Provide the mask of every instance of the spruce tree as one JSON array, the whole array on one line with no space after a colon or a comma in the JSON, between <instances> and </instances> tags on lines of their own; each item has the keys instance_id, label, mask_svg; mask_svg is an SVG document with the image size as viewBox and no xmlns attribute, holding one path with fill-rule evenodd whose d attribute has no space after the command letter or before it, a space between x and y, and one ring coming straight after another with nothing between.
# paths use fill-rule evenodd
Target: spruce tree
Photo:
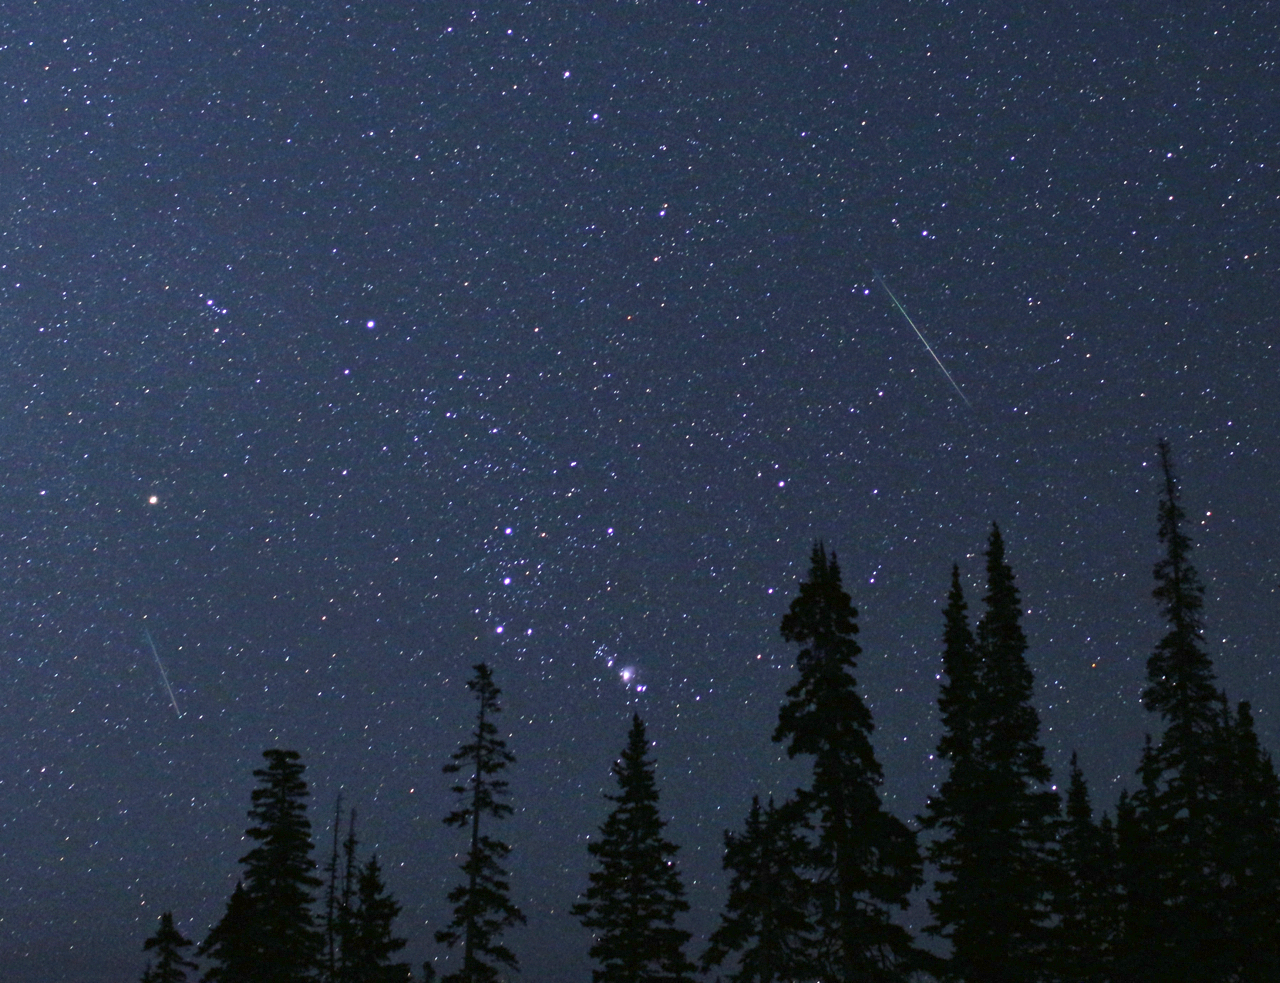
<instances>
[{"instance_id":1,"label":"spruce tree","mask_svg":"<svg viewBox=\"0 0 1280 983\"><path fill-rule=\"evenodd\" d=\"M265 946L260 936L259 923L254 913L254 903L245 889L242 881L238 881L227 903L223 916L200 945L197 952L213 962L201 979L206 983L254 983L256 969L263 959Z\"/></svg>"},{"instance_id":2,"label":"spruce tree","mask_svg":"<svg viewBox=\"0 0 1280 983\"><path fill-rule=\"evenodd\" d=\"M914 834L883 807L878 791L884 776L871 744L872 718L857 689L857 613L843 588L837 559L819 543L813 547L809 579L802 584L780 626L783 639L802 646L796 660L799 679L787 692L773 740L786 744L788 756L813 756L813 777L810 787L796 792L795 810L813 825L810 865L822 932L833 958L823 974L845 982L904 979L919 958L905 929L891 920L891 910L907 908L909 893L922 882L921 862Z\"/></svg>"},{"instance_id":3,"label":"spruce tree","mask_svg":"<svg viewBox=\"0 0 1280 983\"><path fill-rule=\"evenodd\" d=\"M803 872L809 860L809 845L798 829L795 819L777 809L771 797L764 810L755 796L742 833L725 832L724 869L732 872L726 905L718 928L712 934L700 965L705 973L734 954L738 968L725 978L729 983L773 983L817 979L821 974L820 945L812 910L812 894Z\"/></svg>"},{"instance_id":4,"label":"spruce tree","mask_svg":"<svg viewBox=\"0 0 1280 983\"><path fill-rule=\"evenodd\" d=\"M182 950L190 947L194 944L176 929L171 912L166 911L159 918L160 923L155 935L144 941L144 951L154 951L155 962L149 964L142 983L187 983L186 970L196 970L196 964L184 957Z\"/></svg>"},{"instance_id":5,"label":"spruce tree","mask_svg":"<svg viewBox=\"0 0 1280 983\"><path fill-rule=\"evenodd\" d=\"M982 697L980 685L981 662L969 623L958 565L953 565L943 632L943 681L938 699L942 729L937 755L950 766L937 795L931 797L920 824L927 830L940 832L927 846L927 855L940 874L929 907L934 920L926 931L952 939L953 955L947 976L959 980L966 951L976 947L977 926L970 928L969 922L979 918L987 903L987 864L983 854L985 831L981 825L985 794L981 749L987 706Z\"/></svg>"},{"instance_id":6,"label":"spruce tree","mask_svg":"<svg viewBox=\"0 0 1280 983\"><path fill-rule=\"evenodd\" d=\"M344 945L344 956L350 983L408 983L411 971L408 963L390 963L391 956L405 947L407 940L393 935L393 923L402 907L386 890L377 857L374 853L360 870L358 879L357 903L350 917L350 926Z\"/></svg>"},{"instance_id":7,"label":"spruce tree","mask_svg":"<svg viewBox=\"0 0 1280 983\"><path fill-rule=\"evenodd\" d=\"M1249 702L1241 702L1233 715L1224 702L1222 710L1229 751L1229 766L1224 783L1225 827L1228 832L1223 844L1224 883L1230 895L1227 906L1228 938L1224 959L1232 978L1247 983L1280 980L1280 784L1270 756L1258 743Z\"/></svg>"},{"instance_id":8,"label":"spruce tree","mask_svg":"<svg viewBox=\"0 0 1280 983\"><path fill-rule=\"evenodd\" d=\"M618 782L618 792L605 797L616 806L602 826L600 838L588 843L588 851L600 866L589 874L589 887L570 911L595 935L590 955L600 966L593 970L593 983L687 983L694 969L682 950L691 934L675 926L675 917L688 909L681 880L673 861L678 848L661 835L666 823L660 818L656 783L643 722L634 714L627 745L612 771Z\"/></svg>"},{"instance_id":9,"label":"spruce tree","mask_svg":"<svg viewBox=\"0 0 1280 983\"><path fill-rule=\"evenodd\" d=\"M453 889L447 897L454 906L454 918L446 929L436 933L437 943L463 947L463 967L445 978L446 983L483 983L499 979L499 965L515 971L519 966L516 956L500 939L505 929L525 922L525 916L511 900L507 873L500 864L510 851L508 844L481 832L481 817L494 821L511 814L512 807L501 800L507 795L508 781L499 777L515 759L499 736L493 718L501 709L498 700L501 691L493 681L491 670L483 663L474 666L475 676L466 684L478 700L477 721L469 741L460 746L444 769L445 774L471 773L465 782L452 786L452 791L460 797L461 805L444 818L447 825L470 830L469 848L461 868L467 880Z\"/></svg>"},{"instance_id":10,"label":"spruce tree","mask_svg":"<svg viewBox=\"0 0 1280 983\"><path fill-rule=\"evenodd\" d=\"M201 948L221 964L205 979L231 983L242 983L241 973L250 972L255 983L311 983L320 969L324 937L314 924L311 906L322 883L313 873L311 827L306 815L307 786L302 777L305 768L295 751L273 749L262 752L268 766L253 773L259 780L248 815L253 824L245 834L257 844L239 861L245 865L243 887L238 887L223 918ZM232 901L241 909L233 912Z\"/></svg>"},{"instance_id":11,"label":"spruce tree","mask_svg":"<svg viewBox=\"0 0 1280 983\"><path fill-rule=\"evenodd\" d=\"M1022 628L1019 597L998 526L993 524L986 553L987 583L983 614L972 637L967 633L962 594L955 569L946 619L944 666L949 678L941 702L944 732L938 754L950 762L950 773L937 796L930 798L924 826L942 831L928 849L942 876L930 905L933 921L927 930L950 940L953 954L945 973L952 980L1038 981L1048 954L1058 795L1046 786L1051 777L1039 739L1039 719L1032 703L1033 677L1025 658L1027 643Z\"/></svg>"},{"instance_id":12,"label":"spruce tree","mask_svg":"<svg viewBox=\"0 0 1280 983\"><path fill-rule=\"evenodd\" d=\"M1061 844L1061 871L1055 908L1059 918L1053 945L1057 978L1063 983L1108 983L1115 979L1116 951L1120 929L1120 902L1118 860L1112 823L1105 813L1100 823L1094 823L1087 784L1073 751Z\"/></svg>"},{"instance_id":13,"label":"spruce tree","mask_svg":"<svg viewBox=\"0 0 1280 983\"><path fill-rule=\"evenodd\" d=\"M1123 870L1128 897L1123 964L1128 979L1154 983L1209 983L1280 978L1280 783L1269 755L1259 746L1247 702L1230 711L1225 694L1217 691L1213 665L1205 643L1202 619L1204 586L1191 562L1192 548L1169 444L1158 443L1162 492L1158 509L1158 537L1164 551L1153 571L1156 586L1153 593L1167 627L1148 661L1144 704L1161 718L1163 729L1157 741L1148 738L1139 769L1141 782L1121 827Z\"/></svg>"},{"instance_id":14,"label":"spruce tree","mask_svg":"<svg viewBox=\"0 0 1280 983\"><path fill-rule=\"evenodd\" d=\"M1228 947L1229 916L1224 849L1234 832L1229 827L1223 784L1231 772L1230 728L1224 719L1211 660L1206 650L1201 619L1204 587L1190 559L1192 543L1184 529L1185 519L1168 443L1158 444L1162 481L1158 535L1165 552L1152 571L1157 584L1153 592L1168 627L1148 660L1144 703L1165 725L1158 741L1147 740L1139 770L1141 785L1132 800L1132 821L1124 825L1124 852L1132 866L1125 874L1129 897L1125 947L1127 974L1154 983L1201 983L1226 979L1224 955Z\"/></svg>"}]
</instances>

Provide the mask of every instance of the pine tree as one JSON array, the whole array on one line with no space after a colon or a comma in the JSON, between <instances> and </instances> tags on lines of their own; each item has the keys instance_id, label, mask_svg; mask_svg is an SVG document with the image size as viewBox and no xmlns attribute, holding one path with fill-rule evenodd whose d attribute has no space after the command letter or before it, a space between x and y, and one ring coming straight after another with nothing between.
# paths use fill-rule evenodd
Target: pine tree
<instances>
[{"instance_id":1,"label":"pine tree","mask_svg":"<svg viewBox=\"0 0 1280 983\"><path fill-rule=\"evenodd\" d=\"M227 903L223 916L200 945L198 951L200 955L212 960L213 964L202 977L203 983L255 983L257 968L264 958L265 944L260 935L259 922L254 913L254 903L245 889L242 881L238 881Z\"/></svg>"},{"instance_id":2,"label":"pine tree","mask_svg":"<svg viewBox=\"0 0 1280 983\"><path fill-rule=\"evenodd\" d=\"M600 964L593 972L593 983L687 983L694 969L682 951L691 934L674 926L677 915L689 909L674 858L678 848L661 835L666 823L660 818L656 784L643 721L635 714L625 750L611 769L618 782L618 792L605 797L616 806L601 828L601 837L587 846L600 867L590 873L588 889L571 911L595 936L589 955Z\"/></svg>"},{"instance_id":3,"label":"pine tree","mask_svg":"<svg viewBox=\"0 0 1280 983\"><path fill-rule=\"evenodd\" d=\"M855 640L857 613L842 586L838 564L819 542L812 550L810 574L780 625L783 639L803 646L796 659L800 678L787 692L773 740L786 743L789 756L813 755L812 787L797 792L796 808L813 823L813 884L825 937L834 954L826 975L844 982L903 979L920 961L906 930L891 920L891 908L906 909L910 892L922 882L921 862L913 832L884 809L877 792L884 779L870 740L872 717L858 692L854 673L860 648Z\"/></svg>"},{"instance_id":4,"label":"pine tree","mask_svg":"<svg viewBox=\"0 0 1280 983\"><path fill-rule=\"evenodd\" d=\"M951 941L953 954L945 973L951 980L1038 981L1048 953L1053 857L1059 801L1056 792L1045 788L1051 777L1039 739L1039 719L1032 703L1033 677L1025 659L1027 644L1022 628L1019 597L998 526L993 525L986 553L988 586L982 616L972 637L967 634L962 593L955 569L946 619L944 666L949 678L941 701L944 731L938 753L950 762L950 772L939 793L930 799L924 825L942 832L929 846L929 855L942 874L929 905L934 919L928 930Z\"/></svg>"},{"instance_id":5,"label":"pine tree","mask_svg":"<svg viewBox=\"0 0 1280 983\"><path fill-rule=\"evenodd\" d=\"M498 687L493 682L491 670L483 663L474 666L475 676L466 684L478 700L477 723L469 742L462 745L443 769L447 775L470 771L469 779L451 788L463 803L444 819L447 825L470 830L470 844L461 869L468 879L450 892L448 899L454 906L454 917L447 929L437 932L436 941L452 947L463 945L463 967L445 978L446 983L483 983L499 979L499 965L514 971L519 966L515 954L499 940L504 930L525 922L525 916L511 900L507 873L500 864L511 850L505 842L481 833L481 817L496 821L512 813L512 806L500 800L507 794L508 783L499 776L515 759L499 736L492 718L500 711Z\"/></svg>"},{"instance_id":6,"label":"pine tree","mask_svg":"<svg viewBox=\"0 0 1280 983\"><path fill-rule=\"evenodd\" d=\"M1223 858L1224 883L1229 894L1227 909L1229 943L1222 955L1231 979L1247 983L1280 980L1280 783L1269 754L1259 746L1249 703L1241 702L1233 715L1226 707L1224 697L1222 710L1229 748L1229 768L1224 781L1225 840Z\"/></svg>"},{"instance_id":7,"label":"pine tree","mask_svg":"<svg viewBox=\"0 0 1280 983\"><path fill-rule=\"evenodd\" d=\"M1113 826L1105 814L1099 824L1094 822L1087 784L1078 763L1077 755L1073 752L1061 845L1062 871L1055 908L1059 918L1053 946L1058 979L1063 983L1108 983L1115 978L1115 958L1120 929L1120 903L1118 861Z\"/></svg>"},{"instance_id":8,"label":"pine tree","mask_svg":"<svg viewBox=\"0 0 1280 983\"><path fill-rule=\"evenodd\" d=\"M358 880L357 903L350 918L350 927L343 949L350 983L408 983L411 969L407 963L390 963L391 956L405 947L407 940L394 936L392 926L402 907L386 891L377 857L375 853L360 870Z\"/></svg>"},{"instance_id":9,"label":"pine tree","mask_svg":"<svg viewBox=\"0 0 1280 983\"><path fill-rule=\"evenodd\" d=\"M1225 722L1211 660L1205 648L1201 618L1204 587L1190 559L1192 542L1183 529L1185 519L1167 442L1158 444L1163 488L1159 508L1159 539L1166 553L1154 566L1154 596L1169 627L1148 660L1144 702L1149 711L1160 715L1165 726L1158 742L1147 741L1139 769L1141 784L1132 799L1132 820L1124 826L1124 854L1135 867L1125 873L1129 896L1125 949L1127 975L1155 983L1205 983L1226 979L1223 956L1228 946L1229 912L1223 849L1234 833L1229 827L1223 783L1231 772L1230 728Z\"/></svg>"},{"instance_id":10,"label":"pine tree","mask_svg":"<svg viewBox=\"0 0 1280 983\"><path fill-rule=\"evenodd\" d=\"M948 603L944 613L943 681L938 699L942 729L937 755L949 765L948 774L920 820L924 829L942 831L927 846L927 856L940 872L935 897L928 902L934 920L926 931L951 938L958 955L953 957L949 976L961 979L959 967L971 946L968 936L978 934L968 923L979 918L988 904L987 863L983 855L985 832L981 825L986 791L980 750L986 729L983 715L987 709L980 687L981 662L968 618L958 565L953 565Z\"/></svg>"},{"instance_id":11,"label":"pine tree","mask_svg":"<svg viewBox=\"0 0 1280 983\"><path fill-rule=\"evenodd\" d=\"M306 810L307 787L302 775L305 769L297 752L274 749L262 752L268 767L253 772L260 785L253 790L249 819L254 823L245 834L258 844L239 860L245 865L243 887L238 886L223 918L200 949L220 963L205 979L229 983L241 983L251 978L256 983L311 983L320 969L324 936L315 926L311 909L315 891L322 883L313 872L311 829Z\"/></svg>"},{"instance_id":12,"label":"pine tree","mask_svg":"<svg viewBox=\"0 0 1280 983\"><path fill-rule=\"evenodd\" d=\"M983 703L980 696L980 679L981 663L968 619L958 565L953 564L947 607L944 612L944 660L943 671L946 679L941 688L938 703L943 729L938 748L938 756L951 763L974 759L979 735L983 733Z\"/></svg>"},{"instance_id":13,"label":"pine tree","mask_svg":"<svg viewBox=\"0 0 1280 983\"><path fill-rule=\"evenodd\" d=\"M721 964L732 954L736 954L738 968L725 979L731 983L778 983L819 978L821 972L818 954L821 945L813 919L811 891L802 871L809 860L809 844L798 831L795 819L780 812L771 798L764 811L755 796L742 833L725 832L724 868L732 873L725 910L700 963L704 973Z\"/></svg>"},{"instance_id":14,"label":"pine tree","mask_svg":"<svg viewBox=\"0 0 1280 983\"><path fill-rule=\"evenodd\" d=\"M156 934L144 941L144 951L155 951L156 961L148 966L143 978L143 983L187 983L186 970L195 970L198 966L183 955L182 950L190 947L194 944L176 929L171 912L166 911L159 917L160 924Z\"/></svg>"}]
</instances>

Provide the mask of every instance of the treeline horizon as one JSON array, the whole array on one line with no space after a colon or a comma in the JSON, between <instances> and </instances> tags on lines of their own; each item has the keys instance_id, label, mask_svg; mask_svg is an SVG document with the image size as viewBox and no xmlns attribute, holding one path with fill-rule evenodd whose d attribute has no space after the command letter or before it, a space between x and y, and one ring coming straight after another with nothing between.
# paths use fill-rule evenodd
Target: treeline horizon
<instances>
[{"instance_id":1,"label":"treeline horizon","mask_svg":"<svg viewBox=\"0 0 1280 983\"><path fill-rule=\"evenodd\" d=\"M842 583L837 557L819 540L779 631L797 647L795 683L786 691L772 739L812 766L809 783L781 802L752 797L741 829L723 832L727 895L717 926L699 953L678 921L688 909L675 844L666 839L649 740L638 713L612 769L618 787L604 796L612 811L586 846L580 894L570 911L591 934L592 983L907 983L1272 983L1280 979L1280 778L1257 738L1248 701L1232 705L1217 683L1201 625L1204 587L1194 566L1169 446L1161 440L1157 536L1164 553L1154 567L1154 596L1167 628L1148 658L1143 705L1158 721L1158 737L1146 736L1133 792L1122 791L1114 813L1095 818L1087 781L1073 751L1065 795L1059 795L1041 742L1019 594L998 525L993 522L985 549L986 589L972 624L957 565L953 565L942 626L941 731L936 751L948 772L911 827L884 807L879 790L885 778L870 738L874 721L856 683L858 613ZM251 798L244 869L219 921L198 946L177 931L170 911L142 946L150 955L141 983L414 983L394 926L401 907L385 887L377 854L361 859L355 809L344 814L339 794L328 861L319 868L306 809L305 768L295 750L267 749ZM507 845L496 825L513 812L504 771L516 761L495 725L502 695L487 664L479 662L466 686L476 701L474 726L444 767L457 805L442 820L465 838L459 881L447 895L453 919L433 936L447 958L443 983L493 983L517 978L520 960L503 936L527 918L510 897ZM926 948L897 917L921 890L927 895ZM438 979L434 959L420 966L421 983Z\"/></svg>"}]
</instances>

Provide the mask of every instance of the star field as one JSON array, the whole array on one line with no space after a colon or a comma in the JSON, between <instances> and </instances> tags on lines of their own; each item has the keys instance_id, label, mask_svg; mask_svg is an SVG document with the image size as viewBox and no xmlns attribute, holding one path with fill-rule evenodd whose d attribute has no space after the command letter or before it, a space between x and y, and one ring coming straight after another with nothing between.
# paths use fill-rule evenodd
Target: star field
<instances>
[{"instance_id":1,"label":"star field","mask_svg":"<svg viewBox=\"0 0 1280 983\"><path fill-rule=\"evenodd\" d=\"M0 45L0 398L0 570L0 965L8 982L136 980L145 939L164 910L196 941L219 916L237 873L253 771L265 746L301 751L322 845L339 788L383 865L414 966L433 956L462 842L439 821L452 806L442 767L471 723L470 665L493 666L512 752L511 884L530 926L509 935L529 983L588 978L587 935L570 916L631 712L645 716L700 946L722 902L721 830L739 825L754 793L785 795L801 778L770 738L793 658L777 631L816 538L835 549L861 621L861 687L874 714L887 803L909 820L934 786L941 613L951 562L960 562L974 604L988 523L999 521L1022 595L1045 746L1059 778L1075 748L1102 809L1130 786L1149 718L1137 699L1160 623L1149 591L1156 548L1156 439L1171 440L1207 592L1208 638L1222 686L1253 703L1262 742L1280 749L1280 526L1280 376L1277 8L1273 3L995 7L929 0L869 4L716 2L454 3L82 2L71 13L36 1L9 12ZM971 404L966 405L874 279L881 274Z\"/></svg>"}]
</instances>

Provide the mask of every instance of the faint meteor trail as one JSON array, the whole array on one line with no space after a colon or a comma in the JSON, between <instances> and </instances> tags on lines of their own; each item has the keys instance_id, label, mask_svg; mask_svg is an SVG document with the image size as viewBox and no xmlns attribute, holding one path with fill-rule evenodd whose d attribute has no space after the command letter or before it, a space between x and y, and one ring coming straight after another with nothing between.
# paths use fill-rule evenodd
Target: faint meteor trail
<instances>
[{"instance_id":1,"label":"faint meteor trail","mask_svg":"<svg viewBox=\"0 0 1280 983\"><path fill-rule=\"evenodd\" d=\"M888 295L893 303L904 317L942 372L969 409L972 409L972 405L924 336L888 286L879 272L873 270L873 275Z\"/></svg>"},{"instance_id":2,"label":"faint meteor trail","mask_svg":"<svg viewBox=\"0 0 1280 983\"><path fill-rule=\"evenodd\" d=\"M170 684L166 673L151 635L148 628L144 628L144 635L152 652L166 689L179 720L182 716L174 692Z\"/></svg>"}]
</instances>

